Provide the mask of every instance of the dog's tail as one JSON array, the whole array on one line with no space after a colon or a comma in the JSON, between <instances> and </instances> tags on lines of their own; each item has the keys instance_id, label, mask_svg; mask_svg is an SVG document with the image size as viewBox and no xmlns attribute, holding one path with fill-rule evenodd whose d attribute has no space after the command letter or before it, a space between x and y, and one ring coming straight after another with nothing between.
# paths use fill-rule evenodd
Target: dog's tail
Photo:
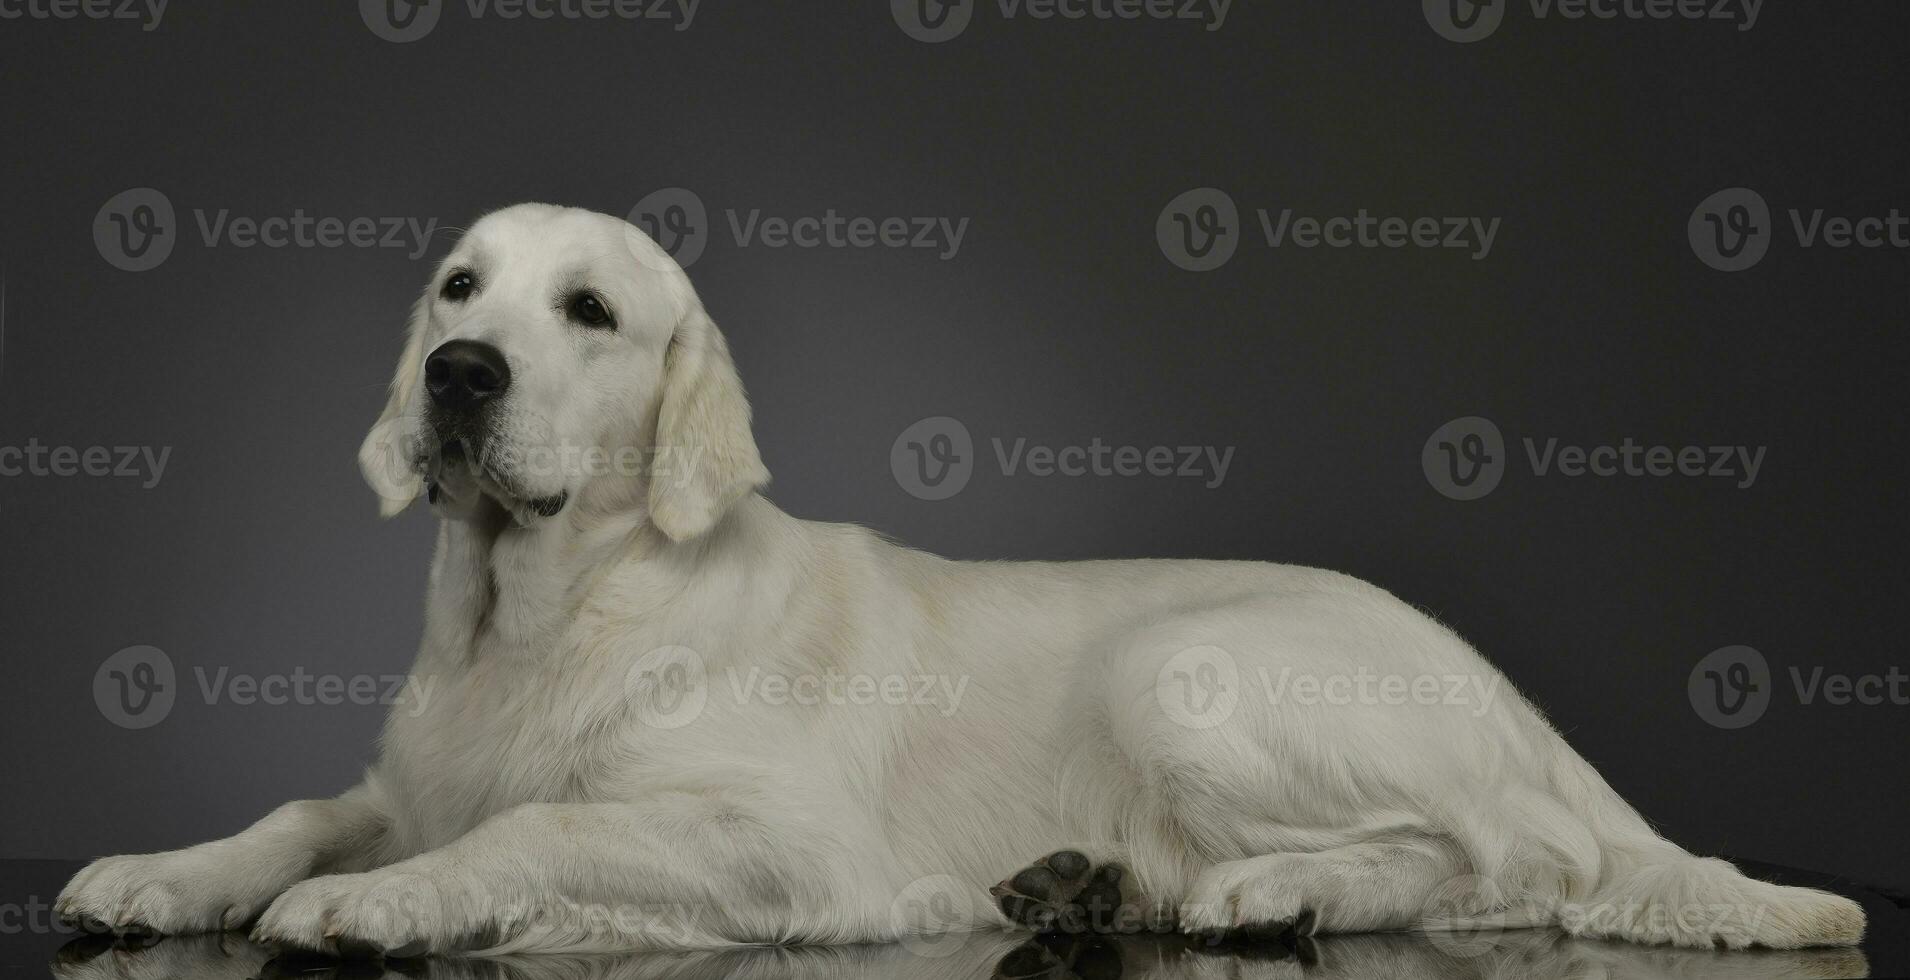
<instances>
[{"instance_id":1,"label":"dog's tail","mask_svg":"<svg viewBox=\"0 0 1910 980\"><path fill-rule=\"evenodd\" d=\"M1487 904L1503 925L1556 925L1574 936L1698 948L1778 948L1855 945L1864 935L1865 915L1858 903L1825 891L1772 884L1747 877L1725 860L1697 857L1663 838L1534 712L1531 739L1543 783L1524 780L1493 793L1473 795L1467 814L1457 814L1458 837L1480 875L1504 898ZM1453 928L1450 921L1428 928ZM1483 920L1468 917L1470 928Z\"/></svg>"}]
</instances>

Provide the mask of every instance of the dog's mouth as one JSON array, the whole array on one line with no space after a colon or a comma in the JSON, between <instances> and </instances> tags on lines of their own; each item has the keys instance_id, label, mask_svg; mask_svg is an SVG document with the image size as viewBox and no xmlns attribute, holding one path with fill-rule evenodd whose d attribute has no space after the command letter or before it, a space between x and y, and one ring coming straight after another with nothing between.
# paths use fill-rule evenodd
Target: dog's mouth
<instances>
[{"instance_id":1,"label":"dog's mouth","mask_svg":"<svg viewBox=\"0 0 1910 980\"><path fill-rule=\"evenodd\" d=\"M504 468L493 463L485 440L463 434L439 434L432 449L419 455L415 465L425 480L427 500L444 511L447 516L470 519L483 508L484 501L488 499L515 517L518 525L527 525L537 518L551 518L562 512L569 502L569 491L561 489L555 494L539 494L525 488Z\"/></svg>"}]
</instances>

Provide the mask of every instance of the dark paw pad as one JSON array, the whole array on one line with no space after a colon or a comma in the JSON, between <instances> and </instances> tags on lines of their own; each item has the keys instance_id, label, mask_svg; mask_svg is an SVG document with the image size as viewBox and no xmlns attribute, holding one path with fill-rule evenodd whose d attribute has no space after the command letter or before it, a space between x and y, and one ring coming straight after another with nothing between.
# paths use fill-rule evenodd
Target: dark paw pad
<instances>
[{"instance_id":1,"label":"dark paw pad","mask_svg":"<svg viewBox=\"0 0 1910 980\"><path fill-rule=\"evenodd\" d=\"M1142 911L1134 902L1134 895L1123 887L1127 871L1114 862L1097 866L1080 852L1068 850L1051 854L991 889L1003 913L1012 920L1039 932L1079 933L1090 932L1136 932L1146 928Z\"/></svg>"}]
</instances>

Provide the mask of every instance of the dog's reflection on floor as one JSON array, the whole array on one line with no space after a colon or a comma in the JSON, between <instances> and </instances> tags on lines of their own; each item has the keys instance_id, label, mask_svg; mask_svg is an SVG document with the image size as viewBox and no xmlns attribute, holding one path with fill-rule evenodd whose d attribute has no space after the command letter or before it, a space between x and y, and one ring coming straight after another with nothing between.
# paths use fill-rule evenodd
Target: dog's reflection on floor
<instances>
[{"instance_id":1,"label":"dog's reflection on floor","mask_svg":"<svg viewBox=\"0 0 1910 980\"><path fill-rule=\"evenodd\" d=\"M536 957L359 963L280 957L236 934L139 942L86 936L62 948L52 967L57 980L238 980L300 977L317 980L775 980L1303 980L1522 980L1526 978L1728 980L1865 977L1868 963L1858 950L1711 952L1587 942L1544 929L1458 937L1402 934L1327 937L1295 944L1215 945L1174 938L1040 937L982 933L932 938L905 945L795 948L754 948L704 953L636 954L619 957Z\"/></svg>"}]
</instances>

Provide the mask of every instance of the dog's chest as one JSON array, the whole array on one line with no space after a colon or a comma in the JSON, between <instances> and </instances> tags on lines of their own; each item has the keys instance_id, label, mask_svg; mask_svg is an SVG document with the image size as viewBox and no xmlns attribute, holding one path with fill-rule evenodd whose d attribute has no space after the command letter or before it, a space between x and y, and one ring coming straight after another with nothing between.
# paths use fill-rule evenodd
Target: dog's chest
<instances>
[{"instance_id":1,"label":"dog's chest","mask_svg":"<svg viewBox=\"0 0 1910 980\"><path fill-rule=\"evenodd\" d=\"M624 736L627 709L623 680L615 670L592 670L572 662L561 671L547 662L494 654L453 670L425 671L415 681L429 693L418 707L397 710L389 720L379 768L391 793L399 798L400 834L420 850L443 845L499 812L530 802L584 802L606 798L605 782L643 751Z\"/></svg>"}]
</instances>

